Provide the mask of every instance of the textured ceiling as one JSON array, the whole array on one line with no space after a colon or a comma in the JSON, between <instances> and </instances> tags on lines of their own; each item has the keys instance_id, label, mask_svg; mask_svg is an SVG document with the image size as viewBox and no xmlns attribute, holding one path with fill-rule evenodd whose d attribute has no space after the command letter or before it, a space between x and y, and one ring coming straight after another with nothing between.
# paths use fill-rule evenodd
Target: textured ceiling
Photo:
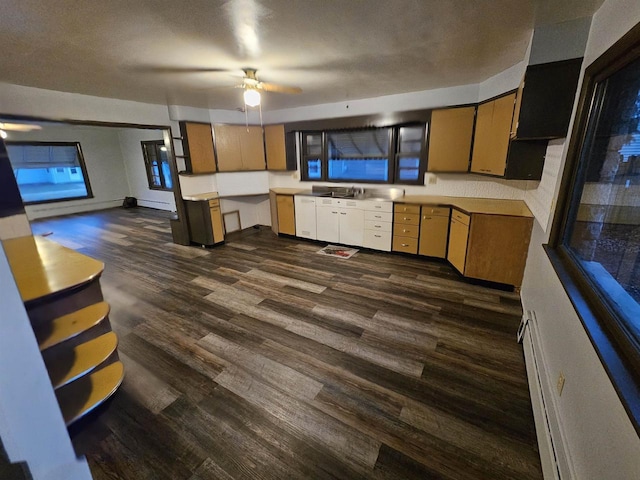
<instances>
[{"instance_id":1,"label":"textured ceiling","mask_svg":"<svg viewBox=\"0 0 640 480\"><path fill-rule=\"evenodd\" d=\"M177 1L155 0L110 0L101 2L81 0L0 0L0 82L152 103L185 105L232 110L241 106L241 90L232 88L239 83L243 67L257 68L259 80L303 87L301 95L264 94L262 107L269 110L424 90L479 82L523 60L534 27L590 16L603 0L303 0L195 0ZM158 72L162 68L211 68L227 70L218 72Z\"/></svg>"}]
</instances>

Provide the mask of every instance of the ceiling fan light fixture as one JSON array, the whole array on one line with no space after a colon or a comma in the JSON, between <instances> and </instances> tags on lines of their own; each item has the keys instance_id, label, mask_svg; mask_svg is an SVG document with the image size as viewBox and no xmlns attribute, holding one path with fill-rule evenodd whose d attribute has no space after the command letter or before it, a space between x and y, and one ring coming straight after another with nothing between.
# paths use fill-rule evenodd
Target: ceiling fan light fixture
<instances>
[{"instance_id":1,"label":"ceiling fan light fixture","mask_svg":"<svg viewBox=\"0 0 640 480\"><path fill-rule=\"evenodd\" d=\"M248 88L244 91L243 97L244 95L244 104L250 107L255 107L259 106L261 102L261 98L260 94L261 93L254 89Z\"/></svg>"}]
</instances>

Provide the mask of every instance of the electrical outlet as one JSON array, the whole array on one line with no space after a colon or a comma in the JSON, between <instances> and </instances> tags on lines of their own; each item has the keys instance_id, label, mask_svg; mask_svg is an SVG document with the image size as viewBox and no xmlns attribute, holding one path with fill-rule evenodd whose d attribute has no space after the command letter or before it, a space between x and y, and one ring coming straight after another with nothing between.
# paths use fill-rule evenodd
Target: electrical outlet
<instances>
[{"instance_id":1,"label":"electrical outlet","mask_svg":"<svg viewBox=\"0 0 640 480\"><path fill-rule=\"evenodd\" d=\"M564 372L560 372L558 378L557 383L556 387L557 386L558 395L561 396L565 382L565 377L563 373Z\"/></svg>"}]
</instances>

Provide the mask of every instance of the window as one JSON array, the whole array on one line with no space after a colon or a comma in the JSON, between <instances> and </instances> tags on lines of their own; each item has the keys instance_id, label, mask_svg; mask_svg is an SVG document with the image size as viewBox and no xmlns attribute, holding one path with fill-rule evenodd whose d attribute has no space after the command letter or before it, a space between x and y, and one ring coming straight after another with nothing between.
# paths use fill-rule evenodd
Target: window
<instances>
[{"instance_id":1,"label":"window","mask_svg":"<svg viewBox=\"0 0 640 480\"><path fill-rule=\"evenodd\" d=\"M424 161L425 153L424 144L426 128L424 124L417 126L412 126L317 132L303 132L301 161L302 179L308 181L356 182L420 184L424 170Z\"/></svg>"},{"instance_id":2,"label":"window","mask_svg":"<svg viewBox=\"0 0 640 480\"><path fill-rule=\"evenodd\" d=\"M354 181L377 182L389 182L389 165L390 129L371 129L369 130L360 130L327 134L328 160L328 170L327 181Z\"/></svg>"},{"instance_id":3,"label":"window","mask_svg":"<svg viewBox=\"0 0 640 480\"><path fill-rule=\"evenodd\" d=\"M61 201L73 199L91 198L92 194L81 150L79 143L54 142L7 142L7 149L11 165L24 203L30 204Z\"/></svg>"},{"instance_id":4,"label":"window","mask_svg":"<svg viewBox=\"0 0 640 480\"><path fill-rule=\"evenodd\" d=\"M155 141L141 141L149 188L155 190L159 190L172 191L172 180L167 150L162 139Z\"/></svg>"},{"instance_id":5,"label":"window","mask_svg":"<svg viewBox=\"0 0 640 480\"><path fill-rule=\"evenodd\" d=\"M398 147L396 157L396 183L418 183L424 174L424 169L422 166L421 159L424 155L423 151L423 147L426 131L425 126L414 126L410 127L402 127L398 129Z\"/></svg>"},{"instance_id":6,"label":"window","mask_svg":"<svg viewBox=\"0 0 640 480\"><path fill-rule=\"evenodd\" d=\"M568 164L562 190L567 191L553 229L549 255L611 378L636 425L640 425L640 412L638 408L638 387L640 379L640 163L640 51L640 26L631 32L636 48L630 48L629 34L586 70L580 105L569 151Z\"/></svg>"}]
</instances>

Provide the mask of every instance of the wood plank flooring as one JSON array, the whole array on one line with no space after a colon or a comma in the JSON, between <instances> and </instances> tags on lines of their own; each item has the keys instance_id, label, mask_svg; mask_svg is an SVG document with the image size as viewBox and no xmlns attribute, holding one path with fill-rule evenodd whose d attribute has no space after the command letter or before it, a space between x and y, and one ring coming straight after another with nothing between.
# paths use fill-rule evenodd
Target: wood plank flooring
<instances>
[{"instance_id":1,"label":"wood plank flooring","mask_svg":"<svg viewBox=\"0 0 640 480\"><path fill-rule=\"evenodd\" d=\"M164 213L140 208L116 209L32 222L34 233L53 232L50 238L107 263L101 283L106 300L112 305L110 320L120 339L119 349L126 373L124 384L108 407L73 440L77 450L86 455L95 479L438 479L542 479L521 345L514 340L521 313L518 295L464 282L447 264L408 256L362 251L347 261L315 254L324 244L277 237L266 227L230 234L225 245L212 249L173 245Z\"/></svg>"}]
</instances>

